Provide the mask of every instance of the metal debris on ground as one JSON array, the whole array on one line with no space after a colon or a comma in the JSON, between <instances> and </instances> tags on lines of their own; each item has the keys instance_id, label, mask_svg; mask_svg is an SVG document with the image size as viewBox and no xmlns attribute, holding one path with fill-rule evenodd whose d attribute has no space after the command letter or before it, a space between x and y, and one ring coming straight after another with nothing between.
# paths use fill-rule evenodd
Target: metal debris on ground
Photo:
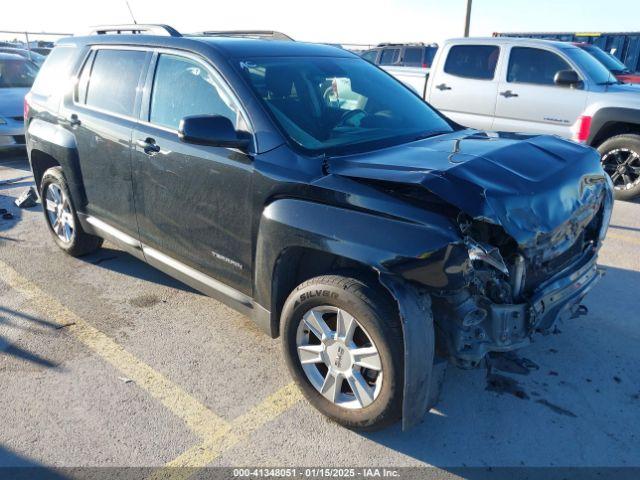
<instances>
[{"instance_id":1,"label":"metal debris on ground","mask_svg":"<svg viewBox=\"0 0 640 480\"><path fill-rule=\"evenodd\" d=\"M29 176L24 176L11 179L0 182L0 185L8 185L32 178L32 175L27 175Z\"/></svg>"},{"instance_id":2,"label":"metal debris on ground","mask_svg":"<svg viewBox=\"0 0 640 480\"><path fill-rule=\"evenodd\" d=\"M33 187L29 187L29 189L24 192L19 198L15 200L14 204L20 208L29 208L34 207L37 203L37 193Z\"/></svg>"}]
</instances>

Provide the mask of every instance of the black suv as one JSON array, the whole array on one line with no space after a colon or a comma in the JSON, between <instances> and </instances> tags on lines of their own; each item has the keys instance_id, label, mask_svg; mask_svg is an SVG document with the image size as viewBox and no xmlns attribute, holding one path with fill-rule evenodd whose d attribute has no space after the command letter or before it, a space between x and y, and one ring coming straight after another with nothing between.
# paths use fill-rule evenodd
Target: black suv
<instances>
[{"instance_id":1,"label":"black suv","mask_svg":"<svg viewBox=\"0 0 640 480\"><path fill-rule=\"evenodd\" d=\"M29 158L51 236L61 249L76 257L94 251L106 239L163 271L247 314L273 337L280 336L289 369L309 401L323 413L350 427L375 428L402 417L405 428L419 421L434 400L432 374L437 358L464 368L477 367L489 352L504 352L527 344L533 332L549 329L557 318L581 313L580 300L599 278L595 260L608 226L612 205L612 187L593 149L553 137L487 133L463 128L454 124L385 72L347 51L323 45L229 37L184 36L170 29L170 35L99 35L61 40L46 61L25 103Z\"/></svg>"},{"instance_id":2,"label":"black suv","mask_svg":"<svg viewBox=\"0 0 640 480\"><path fill-rule=\"evenodd\" d=\"M422 43L402 44L380 44L375 48L362 52L361 57L368 61L377 65L386 66L398 66L428 68L430 67L438 48L438 44L432 44L426 45Z\"/></svg>"}]
</instances>

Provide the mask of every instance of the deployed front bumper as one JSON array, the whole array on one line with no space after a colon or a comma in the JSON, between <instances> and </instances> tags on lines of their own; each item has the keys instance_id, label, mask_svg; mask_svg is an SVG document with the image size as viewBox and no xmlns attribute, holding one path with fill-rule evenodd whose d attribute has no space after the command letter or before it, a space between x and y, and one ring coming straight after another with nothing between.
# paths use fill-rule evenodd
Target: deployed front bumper
<instances>
[{"instance_id":1,"label":"deployed front bumper","mask_svg":"<svg viewBox=\"0 0 640 480\"><path fill-rule=\"evenodd\" d=\"M589 252L568 270L560 273L539 286L528 302L517 304L503 304L487 303L472 297L468 298L462 303L452 304L450 299L441 299L437 301L436 322L445 336L449 358L457 365L465 368L476 367L488 352L503 352L517 349L529 344L532 332L549 330L559 318L575 316L578 312L578 306L585 295L597 282L600 276L600 272L596 264L596 254ZM477 314L477 318L482 320L474 324L469 323L469 314L474 308L483 313Z\"/></svg>"}]
</instances>

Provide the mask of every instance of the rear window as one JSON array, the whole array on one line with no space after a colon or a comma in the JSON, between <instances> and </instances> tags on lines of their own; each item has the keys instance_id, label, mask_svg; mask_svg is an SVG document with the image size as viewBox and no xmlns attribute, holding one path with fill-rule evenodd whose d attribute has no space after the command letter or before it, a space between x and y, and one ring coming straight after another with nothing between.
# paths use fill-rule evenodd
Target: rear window
<instances>
[{"instance_id":1,"label":"rear window","mask_svg":"<svg viewBox=\"0 0 640 480\"><path fill-rule=\"evenodd\" d=\"M493 79L499 55L499 48L496 46L480 45L460 45L452 47L449 51L447 59L445 64L444 71L449 74L461 77L485 80L489 80Z\"/></svg>"},{"instance_id":2,"label":"rear window","mask_svg":"<svg viewBox=\"0 0 640 480\"><path fill-rule=\"evenodd\" d=\"M375 63L377 56L378 51L376 50L370 50L363 53L362 53L361 57L366 60L372 63Z\"/></svg>"},{"instance_id":3,"label":"rear window","mask_svg":"<svg viewBox=\"0 0 640 480\"><path fill-rule=\"evenodd\" d=\"M422 66L422 58L423 48L417 48L413 47L411 48L406 48L405 50L404 57L403 61L406 66Z\"/></svg>"},{"instance_id":4,"label":"rear window","mask_svg":"<svg viewBox=\"0 0 640 480\"><path fill-rule=\"evenodd\" d=\"M133 115L137 89L145 62L146 51L105 49L97 50L88 82L86 97L86 105L117 114L129 116ZM90 67L85 65L85 69Z\"/></svg>"},{"instance_id":5,"label":"rear window","mask_svg":"<svg viewBox=\"0 0 640 480\"><path fill-rule=\"evenodd\" d=\"M382 65L389 65L393 64L397 62L399 57L400 49L383 49L379 64Z\"/></svg>"},{"instance_id":6,"label":"rear window","mask_svg":"<svg viewBox=\"0 0 640 480\"><path fill-rule=\"evenodd\" d=\"M60 46L55 48L46 58L36 78L32 88L32 92L38 95L48 96L54 93L62 91L65 83L69 78L71 65L76 49L71 46Z\"/></svg>"}]
</instances>

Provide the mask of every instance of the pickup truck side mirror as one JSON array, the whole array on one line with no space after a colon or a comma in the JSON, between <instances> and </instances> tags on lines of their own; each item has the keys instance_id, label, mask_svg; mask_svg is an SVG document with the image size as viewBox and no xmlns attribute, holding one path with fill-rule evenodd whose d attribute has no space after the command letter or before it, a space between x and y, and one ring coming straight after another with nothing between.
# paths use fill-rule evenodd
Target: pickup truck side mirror
<instances>
[{"instance_id":1,"label":"pickup truck side mirror","mask_svg":"<svg viewBox=\"0 0 640 480\"><path fill-rule=\"evenodd\" d=\"M184 117L180 122L178 131L178 135L181 141L194 144L230 148L236 148L245 151L249 144L249 139L245 137L241 137L239 133L228 118L220 115L195 115Z\"/></svg>"},{"instance_id":2,"label":"pickup truck side mirror","mask_svg":"<svg viewBox=\"0 0 640 480\"><path fill-rule=\"evenodd\" d=\"M567 86L574 87L583 84L577 72L574 70L568 69L570 70L561 70L557 72L554 77L554 84L561 86Z\"/></svg>"}]
</instances>

